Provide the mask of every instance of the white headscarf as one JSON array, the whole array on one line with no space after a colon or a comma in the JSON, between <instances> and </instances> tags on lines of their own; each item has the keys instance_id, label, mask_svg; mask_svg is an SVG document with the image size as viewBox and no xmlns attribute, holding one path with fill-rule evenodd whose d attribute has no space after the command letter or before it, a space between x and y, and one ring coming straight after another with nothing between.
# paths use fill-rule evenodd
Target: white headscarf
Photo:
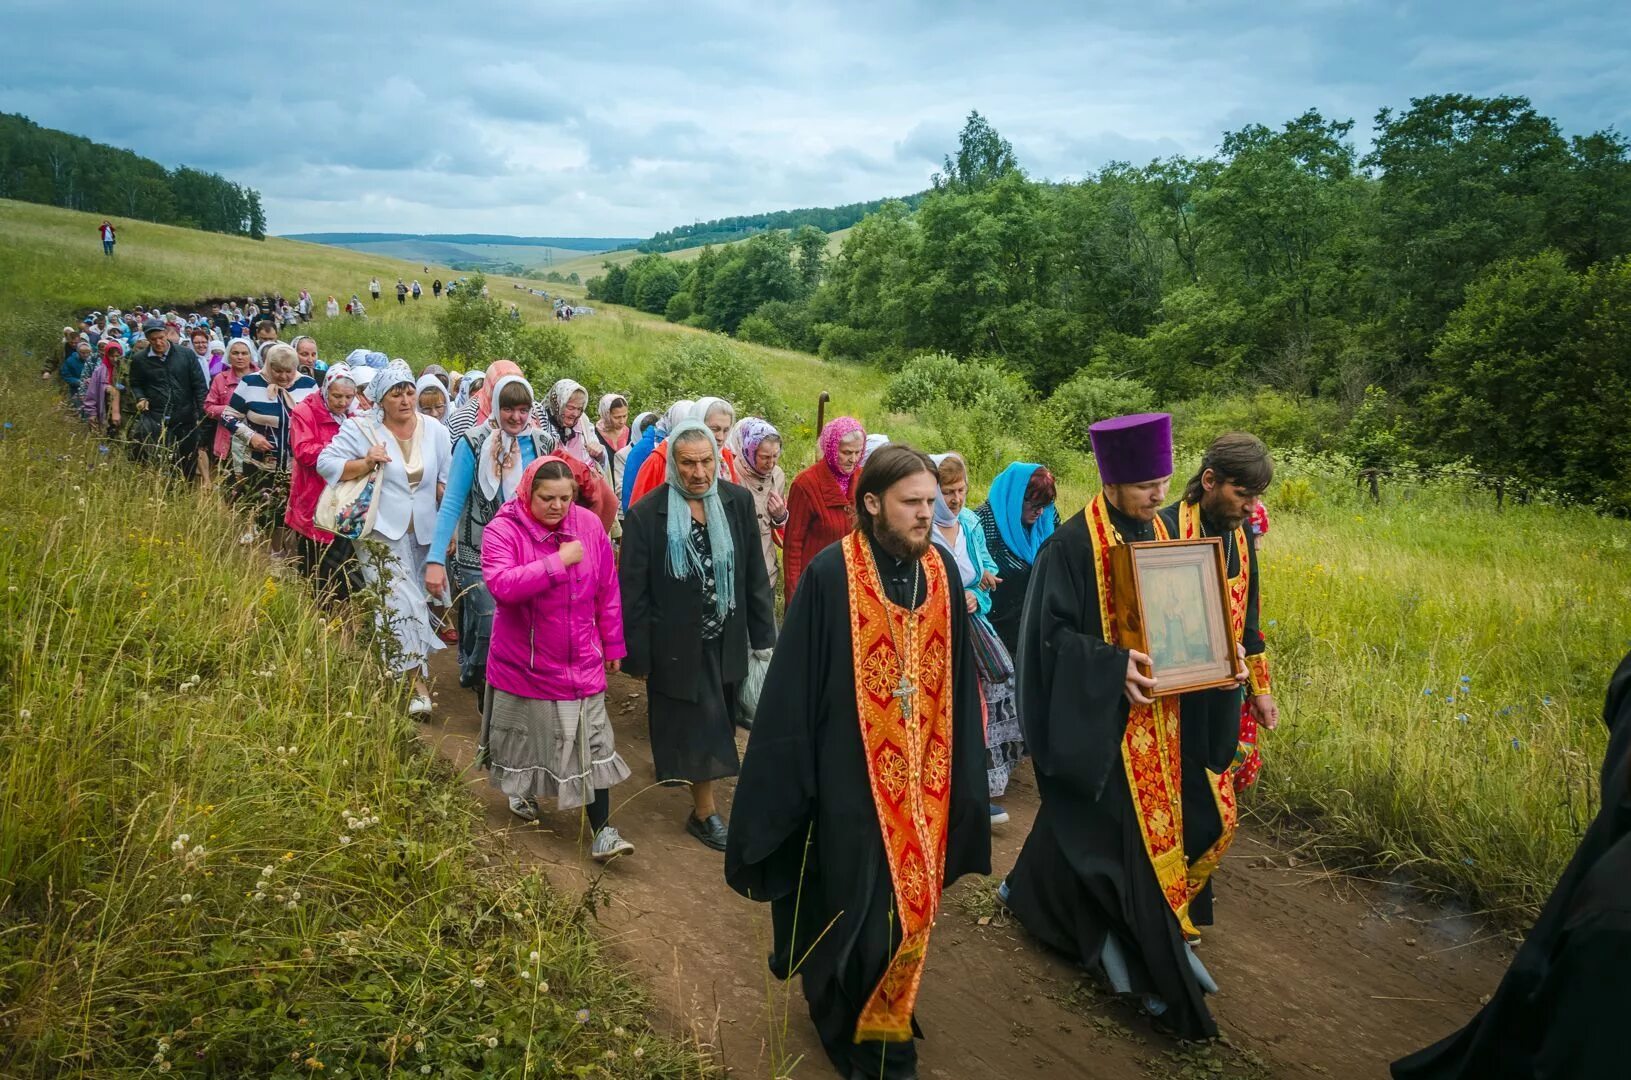
<instances>
[{"instance_id":1,"label":"white headscarf","mask_svg":"<svg viewBox=\"0 0 1631 1080\"><path fill-rule=\"evenodd\" d=\"M588 416L588 393L582 385L570 379L560 379L553 385L544 400L545 412L553 428L561 451L590 464L600 464L596 452L601 449ZM571 428L578 437L575 443L562 425L561 418L570 400L580 393L584 398L584 407Z\"/></svg>"},{"instance_id":2,"label":"white headscarf","mask_svg":"<svg viewBox=\"0 0 1631 1080\"><path fill-rule=\"evenodd\" d=\"M665 437L675 429L684 420L696 418L700 421L701 417L695 413L697 402L689 399L682 399L673 403L664 415L663 421L660 426L662 433Z\"/></svg>"},{"instance_id":3,"label":"white headscarf","mask_svg":"<svg viewBox=\"0 0 1631 1080\"><path fill-rule=\"evenodd\" d=\"M494 405L491 415L486 422L494 429L482 447L481 459L477 464L477 480L484 495L489 501L513 494L522 477L522 465L519 444L520 436L513 436L503 430L501 422L500 396L508 384L518 384L526 388L531 399L533 393L530 384L523 376L507 375L500 378L495 385L492 398ZM526 435L537 427L530 407L527 422L521 434Z\"/></svg>"},{"instance_id":4,"label":"white headscarf","mask_svg":"<svg viewBox=\"0 0 1631 1080\"><path fill-rule=\"evenodd\" d=\"M374 420L383 421L383 409L382 400L394 388L404 385L415 387L417 394L417 381L411 369L404 360L392 360L384 369L377 372L369 386L369 399L373 404Z\"/></svg>"}]
</instances>

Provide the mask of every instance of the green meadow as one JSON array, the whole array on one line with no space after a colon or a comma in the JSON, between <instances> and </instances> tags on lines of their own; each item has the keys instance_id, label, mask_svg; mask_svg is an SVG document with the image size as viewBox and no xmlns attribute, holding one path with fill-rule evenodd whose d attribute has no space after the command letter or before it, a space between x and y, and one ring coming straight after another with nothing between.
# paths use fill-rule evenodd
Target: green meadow
<instances>
[{"instance_id":1,"label":"green meadow","mask_svg":"<svg viewBox=\"0 0 1631 1080\"><path fill-rule=\"evenodd\" d=\"M261 1061L275 1075L369 1073L423 1064L459 1077L528 1064L550 1075L703 1076L702 1058L649 1032L637 995L602 957L580 905L528 877L481 864L472 806L416 744L399 696L362 649L259 552L236 545L241 523L212 496L168 488L74 430L38 376L65 322L89 309L309 288L319 303L422 268L319 245L243 239L130 222L113 260L103 259L90 216L0 200L0 421L0 476L9 513L0 525L0 666L0 1062L7 1072L69 1067L93 1075L129 1072L165 1061ZM1451 474L1386 482L1374 503L1345 461L1285 453L1268 499L1274 526L1262 549L1263 614L1283 720L1263 741L1266 769L1244 804L1259 821L1289 826L1330 864L1400 874L1516 924L1535 911L1597 807L1603 687L1631 640L1631 526L1581 509L1536 502L1497 509L1490 494ZM790 472L812 458L817 395L876 429L931 450L980 444L973 463L978 487L1007 459L1041 459L1061 476L1061 513L1074 514L1097 487L1090 460L1058 442L1056 422L1031 406L993 432L951 409L916 417L883 409L887 372L729 341L725 346L775 390ZM592 393L642 387L682 345L710 335L620 308L605 308L562 328ZM420 365L439 360L435 300L398 306L389 294L362 319L319 320L314 332L330 361L363 344ZM549 321L548 302L493 277L491 295L531 324ZM1181 483L1215 431L1179 429Z\"/></svg>"}]
</instances>

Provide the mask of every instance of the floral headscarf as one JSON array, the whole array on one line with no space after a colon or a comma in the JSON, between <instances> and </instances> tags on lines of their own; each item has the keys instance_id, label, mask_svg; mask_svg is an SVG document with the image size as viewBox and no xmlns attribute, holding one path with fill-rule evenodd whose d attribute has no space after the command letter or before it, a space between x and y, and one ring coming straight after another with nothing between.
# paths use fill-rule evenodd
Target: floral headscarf
<instances>
[{"instance_id":1,"label":"floral headscarf","mask_svg":"<svg viewBox=\"0 0 1631 1080\"><path fill-rule=\"evenodd\" d=\"M493 429L493 433L487 437L482 447L481 459L477 464L477 480L485 497L490 500L497 498L504 489L525 481L516 479L521 475L520 463L521 459L520 438L537 429L530 406L533 395L531 385L521 375L507 375L500 377L493 389L493 400L498 401L506 387L513 383L527 389L529 405L526 423L521 433L512 435L502 429L499 410L495 410L487 422Z\"/></svg>"},{"instance_id":2,"label":"floral headscarf","mask_svg":"<svg viewBox=\"0 0 1631 1080\"><path fill-rule=\"evenodd\" d=\"M738 458L740 466L754 476L763 476L757 471L756 458L758 449L765 440L770 438L781 439L778 430L766 420L756 417L747 417L738 424L735 431L734 439L740 451Z\"/></svg>"},{"instance_id":3,"label":"floral headscarf","mask_svg":"<svg viewBox=\"0 0 1631 1080\"><path fill-rule=\"evenodd\" d=\"M400 360L394 360L374 377L369 388L369 397L373 405L374 420L382 422L384 418L383 399L392 390L401 385L416 387L417 380L408 364Z\"/></svg>"},{"instance_id":4,"label":"floral headscarf","mask_svg":"<svg viewBox=\"0 0 1631 1080\"><path fill-rule=\"evenodd\" d=\"M820 434L818 444L822 458L832 474L841 492L845 495L849 495L854 477L859 465L847 472L841 470L839 462L839 449L841 444L852 435L858 433L865 437L865 431L860 422L851 417L841 416L829 421Z\"/></svg>"}]
</instances>

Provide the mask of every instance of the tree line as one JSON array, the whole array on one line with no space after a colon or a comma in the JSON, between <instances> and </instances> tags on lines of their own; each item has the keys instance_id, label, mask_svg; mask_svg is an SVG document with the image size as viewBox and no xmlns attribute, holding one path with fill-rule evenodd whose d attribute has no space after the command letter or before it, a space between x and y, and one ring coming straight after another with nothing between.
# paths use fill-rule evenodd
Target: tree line
<instances>
[{"instance_id":1,"label":"tree line","mask_svg":"<svg viewBox=\"0 0 1631 1080\"><path fill-rule=\"evenodd\" d=\"M90 212L263 239L266 234L266 220L258 192L214 174L182 166L172 170L132 152L38 125L22 115L0 113L0 197Z\"/></svg>"},{"instance_id":2,"label":"tree line","mask_svg":"<svg viewBox=\"0 0 1631 1080\"><path fill-rule=\"evenodd\" d=\"M923 192L894 200L882 199L827 208L809 208L731 217L679 227L659 233L635 246L640 252L659 253L711 244L733 243L759 233L775 230L794 231L808 225L828 233L851 227L868 215L876 212L890 201L898 201L913 208L923 199Z\"/></svg>"},{"instance_id":3,"label":"tree line","mask_svg":"<svg viewBox=\"0 0 1631 1080\"><path fill-rule=\"evenodd\" d=\"M1373 468L1458 461L1513 481L1625 507L1631 500L1631 152L1613 130L1568 137L1525 98L1436 95L1376 114L1373 147L1361 157L1352 138L1353 123L1309 111L1276 127L1255 124L1224 134L1216 154L1105 167L1079 183L1048 183L1028 177L1007 142L976 112L918 207L889 202L858 223L835 259L785 233L763 234L682 265L656 256L590 282L604 298L752 340L898 368L926 353L987 365L1021 382L1036 401L1068 403L1073 421L1091 421L1097 403L1140 401L1190 409L1226 401L1313 418L1297 438L1316 449L1346 451Z\"/></svg>"}]
</instances>

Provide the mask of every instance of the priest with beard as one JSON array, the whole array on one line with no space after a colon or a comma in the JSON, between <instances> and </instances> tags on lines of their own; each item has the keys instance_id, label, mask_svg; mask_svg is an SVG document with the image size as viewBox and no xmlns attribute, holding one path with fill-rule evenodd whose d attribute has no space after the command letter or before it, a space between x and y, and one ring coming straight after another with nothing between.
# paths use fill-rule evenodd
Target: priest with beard
<instances>
[{"instance_id":1,"label":"priest with beard","mask_svg":"<svg viewBox=\"0 0 1631 1080\"><path fill-rule=\"evenodd\" d=\"M736 792L726 855L726 880L739 894L771 903L773 940L770 968L779 979L800 975L812 1019L831 1063L846 1080L917 1077L915 1003L942 890L966 873L989 873L990 845L980 693L958 570L930 538L938 477L930 458L911 447L893 443L874 454L853 492L858 528L811 559L792 599L761 697Z\"/></svg>"},{"instance_id":2,"label":"priest with beard","mask_svg":"<svg viewBox=\"0 0 1631 1080\"><path fill-rule=\"evenodd\" d=\"M1057 529L1038 553L1021 623L1017 664L1019 712L1042 800L1032 831L998 895L1023 926L1040 941L1101 975L1114 992L1137 1000L1160 1026L1186 1039L1210 1038L1218 1032L1203 997L1217 988L1189 945L1189 901L1205 886L1204 874L1194 875L1184 847L1180 734L1176 697L1154 697L1149 655L1117 647L1116 612L1110 598L1110 549L1119 544L1170 539L1159 513L1173 473L1171 419L1167 414L1143 414L1102 420L1089 430L1104 489L1085 508Z\"/></svg>"},{"instance_id":3,"label":"priest with beard","mask_svg":"<svg viewBox=\"0 0 1631 1080\"><path fill-rule=\"evenodd\" d=\"M1610 680L1604 711L1609 740L1600 776L1600 809L1493 996L1464 1029L1392 1066L1394 1080L1604 1080L1628 1075L1623 1025L1631 1002L1631 657L1626 656Z\"/></svg>"},{"instance_id":4,"label":"priest with beard","mask_svg":"<svg viewBox=\"0 0 1631 1080\"><path fill-rule=\"evenodd\" d=\"M1210 874L1218 868L1236 833L1236 795L1255 778L1258 763L1257 730L1273 730L1278 724L1278 709L1271 690L1265 640L1260 629L1258 565L1254 535L1247 522L1273 477L1273 463L1266 446L1253 435L1238 432L1221 435L1209 445L1180 499L1160 512L1167 533L1178 541L1218 537L1224 549L1232 640L1244 655L1249 687L1243 703L1240 687L1196 691L1179 697L1183 757L1183 841L1187 858L1208 876L1205 886L1190 900L1189 920L1196 928L1213 923L1213 901Z\"/></svg>"}]
</instances>

